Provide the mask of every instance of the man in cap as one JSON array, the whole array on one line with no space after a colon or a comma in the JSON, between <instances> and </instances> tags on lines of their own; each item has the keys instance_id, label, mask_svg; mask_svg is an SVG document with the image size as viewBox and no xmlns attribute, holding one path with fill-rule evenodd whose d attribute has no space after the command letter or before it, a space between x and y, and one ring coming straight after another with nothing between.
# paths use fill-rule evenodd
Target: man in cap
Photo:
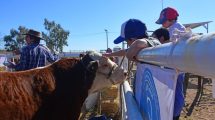
<instances>
[{"instance_id":1,"label":"man in cap","mask_svg":"<svg viewBox=\"0 0 215 120\"><path fill-rule=\"evenodd\" d=\"M149 38L147 32L147 28L145 24L141 21L137 19L129 19L121 25L121 35L117 38L114 41L115 44L118 44L124 41L126 41L128 46L130 46L130 48L129 49L121 50L108 54L106 54L104 55L108 57L113 56L124 56L126 55L129 60L135 60L135 57L138 52L142 49L148 47L160 44L161 43L157 40L153 40Z\"/></svg>"},{"instance_id":2,"label":"man in cap","mask_svg":"<svg viewBox=\"0 0 215 120\"><path fill-rule=\"evenodd\" d=\"M32 29L31 29L25 34L22 35L26 35L25 38L26 42L26 46L23 47L21 51L20 60L21 61L17 64L16 65L10 62L9 66L7 67L13 68L17 71L19 71L31 69L33 68L45 66L45 65L47 61L51 63L56 61L58 58L57 56L53 56L49 49L48 49L42 45L40 45L40 41L42 38L40 32L36 31Z\"/></svg>"},{"instance_id":3,"label":"man in cap","mask_svg":"<svg viewBox=\"0 0 215 120\"><path fill-rule=\"evenodd\" d=\"M177 34L174 34L178 31L185 32L186 30L186 29L183 25L179 23L177 19L178 19L179 14L178 14L177 10L171 7L167 7L161 11L159 19L155 22L158 24L162 24L162 27L167 28L169 32L170 37L170 41L172 41L176 40ZM183 74L179 74L176 85L175 96L174 110L173 115L173 120L179 120L180 114L183 108L185 101L184 102L183 87L183 83L185 75L185 73L181 73Z\"/></svg>"}]
</instances>

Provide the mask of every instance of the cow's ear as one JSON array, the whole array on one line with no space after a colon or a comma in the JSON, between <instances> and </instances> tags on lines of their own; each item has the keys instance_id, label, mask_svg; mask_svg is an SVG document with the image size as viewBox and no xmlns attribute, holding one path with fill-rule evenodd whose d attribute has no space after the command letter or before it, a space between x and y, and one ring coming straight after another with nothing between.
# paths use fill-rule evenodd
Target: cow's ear
<instances>
[{"instance_id":1,"label":"cow's ear","mask_svg":"<svg viewBox=\"0 0 215 120\"><path fill-rule=\"evenodd\" d=\"M97 71L98 67L98 61L91 61L89 64L87 69L94 72L95 71Z\"/></svg>"}]
</instances>

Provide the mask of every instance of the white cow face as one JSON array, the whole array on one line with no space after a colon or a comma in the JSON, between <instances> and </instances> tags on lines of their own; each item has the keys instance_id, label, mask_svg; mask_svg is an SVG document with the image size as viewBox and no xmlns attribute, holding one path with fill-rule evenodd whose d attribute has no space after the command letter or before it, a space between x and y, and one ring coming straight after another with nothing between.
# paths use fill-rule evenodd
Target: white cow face
<instances>
[{"instance_id":1,"label":"white cow face","mask_svg":"<svg viewBox=\"0 0 215 120\"><path fill-rule=\"evenodd\" d=\"M126 79L127 73L125 73L123 69L119 67L116 63L112 62L111 60L106 57L100 56L93 56L92 59L98 58L96 59L98 62L98 68L95 79L91 88L88 92L90 94L100 90L107 87L111 86L113 84L117 84L121 83Z\"/></svg>"},{"instance_id":2,"label":"white cow face","mask_svg":"<svg viewBox=\"0 0 215 120\"><path fill-rule=\"evenodd\" d=\"M107 78L106 79L113 84L115 84L122 83L126 77L127 74L126 74L122 68L118 67L118 65L106 57L102 57L99 61L99 66L97 72L98 74L105 75L103 76Z\"/></svg>"}]
</instances>

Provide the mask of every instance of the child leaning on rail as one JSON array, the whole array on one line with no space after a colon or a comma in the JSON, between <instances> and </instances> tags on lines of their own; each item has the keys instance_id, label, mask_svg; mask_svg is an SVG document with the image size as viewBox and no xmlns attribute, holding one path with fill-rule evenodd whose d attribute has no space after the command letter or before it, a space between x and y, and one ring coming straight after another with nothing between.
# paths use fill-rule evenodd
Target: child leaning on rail
<instances>
[{"instance_id":1,"label":"child leaning on rail","mask_svg":"<svg viewBox=\"0 0 215 120\"><path fill-rule=\"evenodd\" d=\"M107 53L103 54L103 55L108 57L115 56L126 56L130 60L135 60L135 56L141 49L149 47L160 44L160 43L158 40L150 38L147 33L147 28L145 24L141 21L137 19L129 19L121 25L121 35L117 38L114 41L115 44L118 44L125 41L130 48L122 50L116 51L117 52ZM135 46L135 47L133 50L133 46ZM136 42L137 41L139 42Z\"/></svg>"}]
</instances>

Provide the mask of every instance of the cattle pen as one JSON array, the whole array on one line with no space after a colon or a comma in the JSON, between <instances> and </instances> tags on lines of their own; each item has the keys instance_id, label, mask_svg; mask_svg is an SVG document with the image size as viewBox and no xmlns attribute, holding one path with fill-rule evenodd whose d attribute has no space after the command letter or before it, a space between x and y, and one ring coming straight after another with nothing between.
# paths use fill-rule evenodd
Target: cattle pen
<instances>
[{"instance_id":1,"label":"cattle pen","mask_svg":"<svg viewBox=\"0 0 215 120\"><path fill-rule=\"evenodd\" d=\"M153 47L141 50L138 55L137 59L142 62L151 64L159 66L177 71L182 71L188 73L191 79L188 84L189 87L196 87L196 92L195 98L191 98L186 97L191 105L185 104L185 108L182 113L182 116L190 116L194 107L201 97L201 95L199 95L203 92L203 88L206 93L208 89L204 89L204 84L208 88L212 89L211 85L215 80L212 79L215 78L215 67L213 63L215 59L214 47L215 45L215 33L211 33L206 35L196 36L188 39L184 38L177 42L164 44L156 47ZM116 100L120 100L119 104L120 111L116 111L118 115L116 119L128 120L132 120L137 119L137 120L144 119L144 115L140 109L134 97L133 86L130 81L134 80L128 80L123 83L119 88L115 88L115 86L110 89L117 93L116 91L120 91L119 95L120 99L116 97L108 100L113 103L111 107L112 109L116 109L114 101ZM208 107L212 107L212 110L209 112L212 117L210 118L213 119L215 109L214 105L215 101L212 96L210 91L210 98L204 101L205 103L199 105L203 106L207 102L211 102ZM97 114L102 114L101 101L98 102L101 102L97 105L98 109ZM109 94L104 92L102 97L100 93L100 97L104 99L108 97L107 96L103 96ZM198 75L198 79L192 78L194 75ZM186 96L188 96L192 93L188 89L189 93L187 94L185 93ZM61 57L72 57L65 54ZM109 96L118 96L112 93ZM195 115L202 119L200 115ZM79 57L77 53L75 57ZM193 119L198 119L194 117ZM197 114L199 113L194 113Z\"/></svg>"}]
</instances>

